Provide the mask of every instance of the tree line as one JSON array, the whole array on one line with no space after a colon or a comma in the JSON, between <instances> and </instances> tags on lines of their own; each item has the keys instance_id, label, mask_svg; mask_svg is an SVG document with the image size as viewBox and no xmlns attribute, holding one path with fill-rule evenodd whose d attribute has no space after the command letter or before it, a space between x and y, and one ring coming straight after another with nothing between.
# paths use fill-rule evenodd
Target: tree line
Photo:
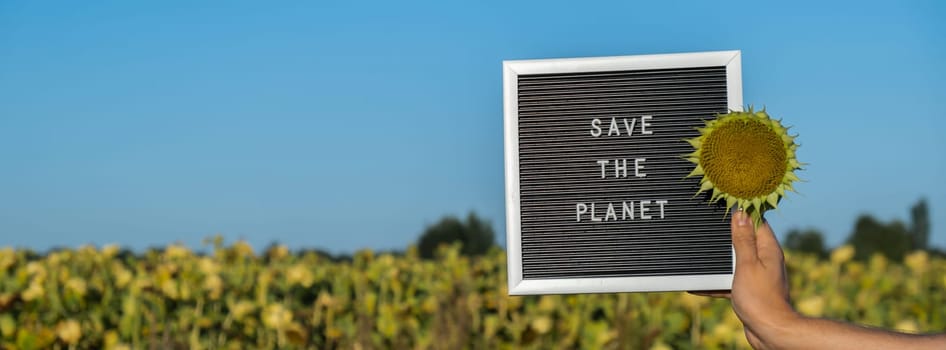
<instances>
[{"instance_id":1,"label":"tree line","mask_svg":"<svg viewBox=\"0 0 946 350\"><path fill-rule=\"evenodd\" d=\"M865 260L874 254L881 254L890 259L900 260L909 252L917 250L925 250L940 256L946 256L946 252L942 248L930 245L929 239L931 227L928 204L925 199L921 199L910 208L910 222L895 219L889 222L884 222L868 214L863 214L858 217L850 234L843 243L855 247L855 259ZM791 230L786 234L783 244L784 248L794 251L812 254L822 257L826 257L830 249L826 246L822 232L813 228Z\"/></svg>"},{"instance_id":2,"label":"tree line","mask_svg":"<svg viewBox=\"0 0 946 350\"><path fill-rule=\"evenodd\" d=\"M888 222L884 222L868 214L864 214L858 217L850 234L844 242L854 247L856 252L855 259L865 260L877 252L892 260L901 260L908 252L916 250L926 250L935 255L946 256L946 252L940 247L934 247L929 244L931 224L928 205L926 199L920 199L910 209L910 222L905 222L898 219ZM464 220L455 216L446 216L426 228L416 242L419 255L425 258L434 258L439 245L458 242L462 244L461 253L472 256L483 254L496 245L495 233L490 223L471 211ZM816 228L790 229L781 243L786 249L797 252L812 254L823 258L828 256L830 249L825 242L823 233Z\"/></svg>"}]
</instances>

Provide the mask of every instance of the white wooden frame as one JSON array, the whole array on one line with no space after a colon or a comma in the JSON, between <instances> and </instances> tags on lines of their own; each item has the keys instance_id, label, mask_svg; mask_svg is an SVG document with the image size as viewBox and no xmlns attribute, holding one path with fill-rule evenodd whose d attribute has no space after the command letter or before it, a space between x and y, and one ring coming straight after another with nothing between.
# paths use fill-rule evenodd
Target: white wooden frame
<instances>
[{"instance_id":1,"label":"white wooden frame","mask_svg":"<svg viewBox=\"0 0 946 350\"><path fill-rule=\"evenodd\" d=\"M522 265L518 134L518 74L537 74L679 68L714 66L726 66L728 109L736 111L742 111L741 51L718 51L710 52L581 58L503 61L503 63L506 218L508 273L508 290L511 295L582 293L638 292L661 291L711 290L731 289L733 274L665 276L588 278L538 279L523 280Z\"/></svg>"}]
</instances>

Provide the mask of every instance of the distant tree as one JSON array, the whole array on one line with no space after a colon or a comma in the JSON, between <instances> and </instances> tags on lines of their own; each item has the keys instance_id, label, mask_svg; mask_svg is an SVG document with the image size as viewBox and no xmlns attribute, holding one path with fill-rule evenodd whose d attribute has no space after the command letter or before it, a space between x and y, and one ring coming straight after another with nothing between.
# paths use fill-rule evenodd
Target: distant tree
<instances>
[{"instance_id":1,"label":"distant tree","mask_svg":"<svg viewBox=\"0 0 946 350\"><path fill-rule=\"evenodd\" d=\"M471 212L464 222L453 216L446 216L437 223L426 228L417 243L418 250L421 257L426 258L434 258L438 245L456 242L462 242L461 253L465 255L481 255L487 252L495 243L495 234L489 222L478 217L475 213Z\"/></svg>"},{"instance_id":2,"label":"distant tree","mask_svg":"<svg viewBox=\"0 0 946 350\"><path fill-rule=\"evenodd\" d=\"M929 210L925 199L920 199L911 209L911 223L909 231L911 238L911 248L915 250L928 249L928 242L930 231L930 227Z\"/></svg>"},{"instance_id":3,"label":"distant tree","mask_svg":"<svg viewBox=\"0 0 946 350\"><path fill-rule=\"evenodd\" d=\"M900 261L907 252L911 250L912 240L906 225L901 220L895 220L887 224L882 223L869 215L861 215L856 222L854 230L846 242L854 246L856 253L855 258L861 260L865 260L875 253L881 253L891 260Z\"/></svg>"},{"instance_id":4,"label":"distant tree","mask_svg":"<svg viewBox=\"0 0 946 350\"><path fill-rule=\"evenodd\" d=\"M811 228L802 230L794 229L789 231L784 242L784 247L789 250L812 254L820 258L826 257L827 254L825 245L823 235L819 230Z\"/></svg>"},{"instance_id":5,"label":"distant tree","mask_svg":"<svg viewBox=\"0 0 946 350\"><path fill-rule=\"evenodd\" d=\"M304 256L310 254L316 255L320 258L328 260L332 262L349 262L349 263L353 261L353 255L345 253L340 253L334 254L326 250L317 248L305 248L297 250L296 254L299 256Z\"/></svg>"}]
</instances>

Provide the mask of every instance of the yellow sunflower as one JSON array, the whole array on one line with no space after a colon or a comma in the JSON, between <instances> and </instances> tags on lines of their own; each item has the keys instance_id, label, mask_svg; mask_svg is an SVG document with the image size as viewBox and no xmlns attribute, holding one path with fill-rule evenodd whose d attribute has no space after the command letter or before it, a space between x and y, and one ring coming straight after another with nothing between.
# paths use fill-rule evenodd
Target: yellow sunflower
<instances>
[{"instance_id":1,"label":"yellow sunflower","mask_svg":"<svg viewBox=\"0 0 946 350\"><path fill-rule=\"evenodd\" d=\"M787 191L794 191L792 183L800 180L793 171L801 168L802 164L796 158L795 154L798 146L795 142L796 136L788 135L788 129L777 120L771 118L764 110L756 112L750 107L748 112L733 111L729 113L717 115L716 119L706 121L704 128L697 128L701 135L687 140L696 150L684 157L697 165L687 177L702 176L697 194L712 190L710 203L726 200L727 210L735 206L744 209L757 227L761 224L763 212L776 207Z\"/></svg>"}]
</instances>

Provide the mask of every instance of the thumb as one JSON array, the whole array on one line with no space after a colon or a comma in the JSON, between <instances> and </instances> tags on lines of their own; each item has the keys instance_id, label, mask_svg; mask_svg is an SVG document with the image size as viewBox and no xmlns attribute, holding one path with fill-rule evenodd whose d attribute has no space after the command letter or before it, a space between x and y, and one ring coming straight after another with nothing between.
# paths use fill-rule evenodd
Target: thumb
<instances>
[{"instance_id":1,"label":"thumb","mask_svg":"<svg viewBox=\"0 0 946 350\"><path fill-rule=\"evenodd\" d=\"M732 236L732 240L735 252L736 266L755 263L758 259L755 232L753 225L748 215L742 210L736 210L732 216L731 226Z\"/></svg>"}]
</instances>

